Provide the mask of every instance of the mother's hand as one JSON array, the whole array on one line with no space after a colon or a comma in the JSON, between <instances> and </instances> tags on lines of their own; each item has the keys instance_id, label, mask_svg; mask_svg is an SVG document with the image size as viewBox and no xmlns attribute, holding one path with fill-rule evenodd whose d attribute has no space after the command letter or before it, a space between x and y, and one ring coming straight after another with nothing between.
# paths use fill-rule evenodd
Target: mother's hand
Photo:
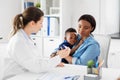
<instances>
[{"instance_id":1,"label":"mother's hand","mask_svg":"<svg viewBox=\"0 0 120 80\"><path fill-rule=\"evenodd\" d=\"M68 47L65 47L67 48L57 51L57 54L62 58L66 58L68 55L69 57L69 55L71 51L72 50Z\"/></svg>"}]
</instances>

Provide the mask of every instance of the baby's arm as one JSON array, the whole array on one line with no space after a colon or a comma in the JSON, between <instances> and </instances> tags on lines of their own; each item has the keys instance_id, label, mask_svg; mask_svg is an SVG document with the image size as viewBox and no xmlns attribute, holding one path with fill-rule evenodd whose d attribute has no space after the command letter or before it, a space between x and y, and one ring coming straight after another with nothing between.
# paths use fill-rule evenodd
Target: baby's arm
<instances>
[{"instance_id":1,"label":"baby's arm","mask_svg":"<svg viewBox=\"0 0 120 80\"><path fill-rule=\"evenodd\" d=\"M59 49L60 48L56 48L52 53L50 56L50 58L52 58L58 55L57 52Z\"/></svg>"},{"instance_id":2,"label":"baby's arm","mask_svg":"<svg viewBox=\"0 0 120 80\"><path fill-rule=\"evenodd\" d=\"M62 49L62 44L60 44L58 48L56 48L54 52L50 55L51 58L57 56L57 54L58 56L57 51Z\"/></svg>"},{"instance_id":3,"label":"baby's arm","mask_svg":"<svg viewBox=\"0 0 120 80\"><path fill-rule=\"evenodd\" d=\"M71 49L70 55L72 55L79 47L79 46L85 41L81 40L80 41L75 47Z\"/></svg>"}]
</instances>

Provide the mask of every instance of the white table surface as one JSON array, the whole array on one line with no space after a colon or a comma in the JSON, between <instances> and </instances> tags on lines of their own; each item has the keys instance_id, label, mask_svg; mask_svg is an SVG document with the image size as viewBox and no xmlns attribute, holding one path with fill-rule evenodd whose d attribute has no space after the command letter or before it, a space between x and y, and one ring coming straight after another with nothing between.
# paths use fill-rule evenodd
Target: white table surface
<instances>
[{"instance_id":1,"label":"white table surface","mask_svg":"<svg viewBox=\"0 0 120 80\"><path fill-rule=\"evenodd\" d=\"M79 80L84 80L84 75L87 74L87 70L86 66L72 65L65 65L65 67L58 67L53 70L49 72L37 74L33 73L24 73L13 77L9 79L6 80L65 80L64 77L77 75L81 75L80 76ZM117 80L117 79L120 75L120 69L106 68L102 68L102 76L101 80ZM67 78L66 80L68 80Z\"/></svg>"},{"instance_id":2,"label":"white table surface","mask_svg":"<svg viewBox=\"0 0 120 80\"><path fill-rule=\"evenodd\" d=\"M120 77L120 67L119 69L117 68L118 69L112 68L102 68L102 79L100 80L117 80L118 77Z\"/></svg>"}]
</instances>

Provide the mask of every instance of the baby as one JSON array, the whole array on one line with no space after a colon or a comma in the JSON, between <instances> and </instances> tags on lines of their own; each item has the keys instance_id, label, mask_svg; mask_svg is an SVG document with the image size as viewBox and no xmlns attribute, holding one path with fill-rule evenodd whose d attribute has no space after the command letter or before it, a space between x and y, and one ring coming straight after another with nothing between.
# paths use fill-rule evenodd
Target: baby
<instances>
[{"instance_id":1,"label":"baby","mask_svg":"<svg viewBox=\"0 0 120 80\"><path fill-rule=\"evenodd\" d=\"M73 28L68 28L65 32L64 42L61 43L57 49L55 49L55 51L49 56L52 57L53 57L57 55L58 54L56 54L58 50L65 49L65 46L70 47L68 48L72 49L77 40L77 38L76 33L77 33L75 29ZM65 63L69 63L68 62L67 60L63 58L61 61L61 62Z\"/></svg>"}]
</instances>

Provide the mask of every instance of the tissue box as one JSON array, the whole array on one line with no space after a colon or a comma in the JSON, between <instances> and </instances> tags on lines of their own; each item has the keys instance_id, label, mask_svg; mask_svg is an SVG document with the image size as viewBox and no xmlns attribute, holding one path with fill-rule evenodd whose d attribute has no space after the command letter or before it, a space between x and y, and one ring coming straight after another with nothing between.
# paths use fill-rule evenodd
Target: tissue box
<instances>
[{"instance_id":1,"label":"tissue box","mask_svg":"<svg viewBox=\"0 0 120 80\"><path fill-rule=\"evenodd\" d=\"M94 74L87 74L84 76L84 80L99 80L99 76Z\"/></svg>"}]
</instances>

